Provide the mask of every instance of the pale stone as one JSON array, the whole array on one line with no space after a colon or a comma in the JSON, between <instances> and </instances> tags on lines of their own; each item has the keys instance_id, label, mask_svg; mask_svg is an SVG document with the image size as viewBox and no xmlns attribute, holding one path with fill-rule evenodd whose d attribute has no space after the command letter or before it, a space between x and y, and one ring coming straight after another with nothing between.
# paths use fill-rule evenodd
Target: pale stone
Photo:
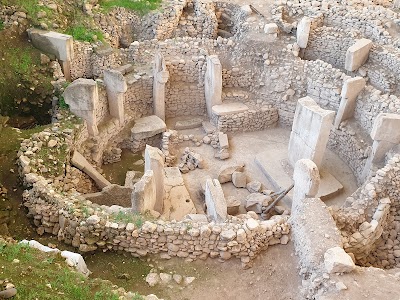
<instances>
[{"instance_id":1,"label":"pale stone","mask_svg":"<svg viewBox=\"0 0 400 300\"><path fill-rule=\"evenodd\" d=\"M350 46L346 53L345 65L345 69L349 71L355 71L361 67L368 59L369 55L369 52L372 47L373 44L371 40L363 38L356 41L354 45Z\"/></svg>"},{"instance_id":2,"label":"pale stone","mask_svg":"<svg viewBox=\"0 0 400 300\"><path fill-rule=\"evenodd\" d=\"M211 55L207 57L207 65L205 77L205 96L207 111L210 118L212 118L212 110L214 106L222 103L222 66L219 59L217 55Z\"/></svg>"},{"instance_id":3,"label":"pale stone","mask_svg":"<svg viewBox=\"0 0 400 300\"><path fill-rule=\"evenodd\" d=\"M218 175L218 180L220 183L224 183L232 181L232 174L235 172L239 171L243 171L244 167L244 164L242 163L238 163L240 164L232 165L225 165L220 168Z\"/></svg>"},{"instance_id":4,"label":"pale stone","mask_svg":"<svg viewBox=\"0 0 400 300\"><path fill-rule=\"evenodd\" d=\"M207 214L209 218L217 223L223 223L227 218L227 205L222 188L218 180L214 179L208 179L206 182L205 200L207 207Z\"/></svg>"},{"instance_id":5,"label":"pale stone","mask_svg":"<svg viewBox=\"0 0 400 300\"><path fill-rule=\"evenodd\" d=\"M328 273L345 273L353 271L355 269L355 265L353 261L349 255L340 247L335 247L327 250L324 255L324 263Z\"/></svg>"},{"instance_id":6,"label":"pale stone","mask_svg":"<svg viewBox=\"0 0 400 300\"><path fill-rule=\"evenodd\" d=\"M246 188L247 180L246 174L242 172L238 172L236 171L232 173L232 183L233 183L235 187L240 188Z\"/></svg>"}]
</instances>

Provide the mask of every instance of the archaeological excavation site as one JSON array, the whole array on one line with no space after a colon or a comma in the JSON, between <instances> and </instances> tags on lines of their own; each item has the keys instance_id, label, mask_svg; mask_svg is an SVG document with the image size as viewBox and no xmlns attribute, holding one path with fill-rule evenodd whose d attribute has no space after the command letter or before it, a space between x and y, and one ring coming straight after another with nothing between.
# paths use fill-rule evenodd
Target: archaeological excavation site
<instances>
[{"instance_id":1,"label":"archaeological excavation site","mask_svg":"<svg viewBox=\"0 0 400 300\"><path fill-rule=\"evenodd\" d=\"M0 135L0 290L0 299L204 299L208 300L247 299L396 300L400 295L400 0L224 0L64 0L0 0Z\"/></svg>"}]
</instances>

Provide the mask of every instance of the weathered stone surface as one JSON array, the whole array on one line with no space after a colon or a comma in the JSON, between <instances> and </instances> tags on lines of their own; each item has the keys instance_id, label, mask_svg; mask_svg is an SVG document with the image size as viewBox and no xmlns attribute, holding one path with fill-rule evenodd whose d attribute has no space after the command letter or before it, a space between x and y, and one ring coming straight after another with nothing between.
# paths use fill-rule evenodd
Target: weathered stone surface
<instances>
[{"instance_id":1,"label":"weathered stone surface","mask_svg":"<svg viewBox=\"0 0 400 300\"><path fill-rule=\"evenodd\" d=\"M227 205L222 188L218 180L214 179L208 179L206 182L205 200L207 207L207 214L209 218L217 223L223 223L227 218Z\"/></svg>"},{"instance_id":2,"label":"weathered stone surface","mask_svg":"<svg viewBox=\"0 0 400 300\"><path fill-rule=\"evenodd\" d=\"M69 61L74 58L73 40L72 36L56 32L48 31L37 29L32 28L28 30L28 34L34 46L44 52L55 55L59 60L64 61Z\"/></svg>"},{"instance_id":3,"label":"weathered stone surface","mask_svg":"<svg viewBox=\"0 0 400 300\"><path fill-rule=\"evenodd\" d=\"M217 55L211 55L207 57L207 67L205 77L205 96L207 111L210 118L212 117L213 108L214 106L222 103L222 66L219 59Z\"/></svg>"},{"instance_id":4,"label":"weathered stone surface","mask_svg":"<svg viewBox=\"0 0 400 300\"><path fill-rule=\"evenodd\" d=\"M349 48L346 53L345 68L346 70L351 71L355 71L359 69L368 59L369 55L369 52L372 47L373 44L371 40L363 38L356 41L356 43L350 47Z\"/></svg>"},{"instance_id":5,"label":"weathered stone surface","mask_svg":"<svg viewBox=\"0 0 400 300\"><path fill-rule=\"evenodd\" d=\"M219 171L218 176L218 180L220 183L224 183L232 181L232 174L235 172L239 172L243 171L244 167L244 163L240 163L235 165L230 165L222 166Z\"/></svg>"},{"instance_id":6,"label":"weathered stone surface","mask_svg":"<svg viewBox=\"0 0 400 300\"><path fill-rule=\"evenodd\" d=\"M298 24L297 29L297 44L298 44L300 48L306 48L308 43L309 36L311 27L311 19L308 17L303 17Z\"/></svg>"},{"instance_id":7,"label":"weathered stone surface","mask_svg":"<svg viewBox=\"0 0 400 300\"><path fill-rule=\"evenodd\" d=\"M268 206L268 205L272 200L272 198L263 194L259 193L252 193L246 197L246 203L245 207L247 211L253 211L259 214L262 213L262 207L264 206Z\"/></svg>"},{"instance_id":8,"label":"weathered stone surface","mask_svg":"<svg viewBox=\"0 0 400 300\"><path fill-rule=\"evenodd\" d=\"M386 141L391 143L396 144L400 143L400 114L384 113L380 113L375 119L371 133L371 138L376 141Z\"/></svg>"},{"instance_id":9,"label":"weathered stone surface","mask_svg":"<svg viewBox=\"0 0 400 300\"><path fill-rule=\"evenodd\" d=\"M146 144L145 153L145 171L149 170L153 171L154 180L156 188L156 201L153 209L161 213L163 212L164 200L164 167L165 157L161 150L155 147L150 146Z\"/></svg>"},{"instance_id":10,"label":"weathered stone surface","mask_svg":"<svg viewBox=\"0 0 400 300\"><path fill-rule=\"evenodd\" d=\"M71 164L73 165L90 176L96 183L100 189L102 189L107 186L112 184L107 180L89 163L79 152L75 150L73 155L71 159Z\"/></svg>"},{"instance_id":11,"label":"weathered stone surface","mask_svg":"<svg viewBox=\"0 0 400 300\"><path fill-rule=\"evenodd\" d=\"M149 210L154 210L156 202L156 187L155 183L154 174L152 170L147 170L143 176L134 186L132 194L132 210L135 212L139 212L143 213Z\"/></svg>"},{"instance_id":12,"label":"weathered stone surface","mask_svg":"<svg viewBox=\"0 0 400 300\"><path fill-rule=\"evenodd\" d=\"M326 110L322 109L313 99L307 96L307 97L299 99L296 110L289 142L289 161L293 167L299 159L311 159L319 167L321 164L329 137L330 131L335 113L334 111Z\"/></svg>"},{"instance_id":13,"label":"weathered stone surface","mask_svg":"<svg viewBox=\"0 0 400 300\"><path fill-rule=\"evenodd\" d=\"M218 105L214 105L212 108L212 113L218 116L222 116L232 114L236 114L244 112L250 109L249 108L248 106L240 102L235 102L233 103L225 103Z\"/></svg>"},{"instance_id":14,"label":"weathered stone surface","mask_svg":"<svg viewBox=\"0 0 400 300\"><path fill-rule=\"evenodd\" d=\"M232 183L233 183L235 187L240 188L246 188L247 181L247 177L245 173L241 172L238 172L236 171L232 173Z\"/></svg>"},{"instance_id":15,"label":"weathered stone surface","mask_svg":"<svg viewBox=\"0 0 400 300\"><path fill-rule=\"evenodd\" d=\"M353 261L349 255L340 247L335 247L327 250L324 255L324 263L326 268L329 273L345 273L353 271L355 269L355 265Z\"/></svg>"},{"instance_id":16,"label":"weathered stone surface","mask_svg":"<svg viewBox=\"0 0 400 300\"><path fill-rule=\"evenodd\" d=\"M151 137L163 132L166 131L166 125L164 121L157 116L153 115L152 116L144 117L140 119L136 120L134 127L131 129L132 137L132 138L136 140L140 140Z\"/></svg>"}]
</instances>

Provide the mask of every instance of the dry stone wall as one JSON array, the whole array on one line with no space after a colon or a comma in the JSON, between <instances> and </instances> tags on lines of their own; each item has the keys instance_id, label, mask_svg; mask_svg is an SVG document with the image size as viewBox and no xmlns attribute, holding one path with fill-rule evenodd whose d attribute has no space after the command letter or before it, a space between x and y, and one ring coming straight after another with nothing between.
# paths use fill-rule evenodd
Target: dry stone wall
<instances>
[{"instance_id":1,"label":"dry stone wall","mask_svg":"<svg viewBox=\"0 0 400 300\"><path fill-rule=\"evenodd\" d=\"M49 233L57 236L59 240L78 248L83 252L93 251L97 249L119 251L125 251L135 256L144 256L148 254L158 254L165 259L176 256L190 260L212 258L219 258L225 260L235 257L239 258L245 266L261 251L267 249L270 245L287 243L290 227L285 216L276 216L267 221L259 221L254 219L249 215L243 215L236 217L231 217L225 222L220 224L204 222L186 221L179 222L158 220L154 221L146 220L144 216L140 217L130 214L129 210L116 210L106 206L101 206L84 199L75 192L62 194L60 189L54 186L53 182L39 175L36 166L37 161L36 152L31 150L39 143L30 140L26 140L20 150L18 162L20 166L19 170L25 184L29 188L23 193L24 203L28 210L28 214L33 220L39 234ZM68 134L70 142L74 141L75 131L77 135L83 127L79 127L68 131L63 130L47 131L34 137L39 139L49 137L55 140L59 136ZM67 154L74 145L70 143L65 150ZM63 168L69 168L67 161ZM119 216L124 216L122 221Z\"/></svg>"},{"instance_id":2,"label":"dry stone wall","mask_svg":"<svg viewBox=\"0 0 400 300\"><path fill-rule=\"evenodd\" d=\"M277 109L267 105L262 107L259 109L251 109L247 111L239 113L232 114L219 116L213 115L213 123L217 125L218 130L223 132L242 131L256 131L265 129L273 126L277 124L279 118Z\"/></svg>"},{"instance_id":3,"label":"dry stone wall","mask_svg":"<svg viewBox=\"0 0 400 300\"><path fill-rule=\"evenodd\" d=\"M400 155L397 154L388 160L388 163L381 169L376 172L376 175L366 182L362 187L346 200L345 204L338 210L332 212L339 228L342 232L344 248L348 252L352 252L361 264L370 264L380 267L391 268L400 266L399 246L400 228L400 209Z\"/></svg>"}]
</instances>

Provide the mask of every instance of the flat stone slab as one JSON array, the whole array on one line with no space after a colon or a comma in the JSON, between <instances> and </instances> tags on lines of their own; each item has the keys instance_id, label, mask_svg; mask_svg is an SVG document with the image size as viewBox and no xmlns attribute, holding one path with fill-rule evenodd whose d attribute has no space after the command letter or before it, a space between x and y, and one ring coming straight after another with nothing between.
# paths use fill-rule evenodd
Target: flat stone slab
<instances>
[{"instance_id":1,"label":"flat stone slab","mask_svg":"<svg viewBox=\"0 0 400 300\"><path fill-rule=\"evenodd\" d=\"M175 123L175 130L181 130L198 128L202 126L203 119L194 117L194 118L187 120L180 120Z\"/></svg>"},{"instance_id":2,"label":"flat stone slab","mask_svg":"<svg viewBox=\"0 0 400 300\"><path fill-rule=\"evenodd\" d=\"M193 202L190 197L189 193L186 187L181 173L178 167L165 167L164 170L164 187L165 191L164 198L164 205L163 216L168 220L172 220L174 219L178 221L182 220L186 215L191 214L196 214L196 209Z\"/></svg>"},{"instance_id":3,"label":"flat stone slab","mask_svg":"<svg viewBox=\"0 0 400 300\"><path fill-rule=\"evenodd\" d=\"M293 169L290 165L287 158L287 149L285 150L279 147L272 147L267 151L262 152L256 155L255 160L257 165L273 186L276 191L287 189L293 182ZM343 185L331 174L327 170L323 169L319 170L321 179L319 190L316 197L324 201L329 199L337 195L343 191ZM284 199L283 202L291 208L291 201L293 194L293 188Z\"/></svg>"},{"instance_id":4,"label":"flat stone slab","mask_svg":"<svg viewBox=\"0 0 400 300\"><path fill-rule=\"evenodd\" d=\"M247 111L249 108L248 106L242 103L238 102L234 102L230 103L225 103L218 105L213 106L212 109L213 114L220 116L232 114L235 114Z\"/></svg>"},{"instance_id":5,"label":"flat stone slab","mask_svg":"<svg viewBox=\"0 0 400 300\"><path fill-rule=\"evenodd\" d=\"M167 127L165 123L162 119L155 115L151 115L151 116L141 118L141 119L136 120L135 124L131 130L132 136L132 138L136 140L140 140L154 136L165 131Z\"/></svg>"}]
</instances>

